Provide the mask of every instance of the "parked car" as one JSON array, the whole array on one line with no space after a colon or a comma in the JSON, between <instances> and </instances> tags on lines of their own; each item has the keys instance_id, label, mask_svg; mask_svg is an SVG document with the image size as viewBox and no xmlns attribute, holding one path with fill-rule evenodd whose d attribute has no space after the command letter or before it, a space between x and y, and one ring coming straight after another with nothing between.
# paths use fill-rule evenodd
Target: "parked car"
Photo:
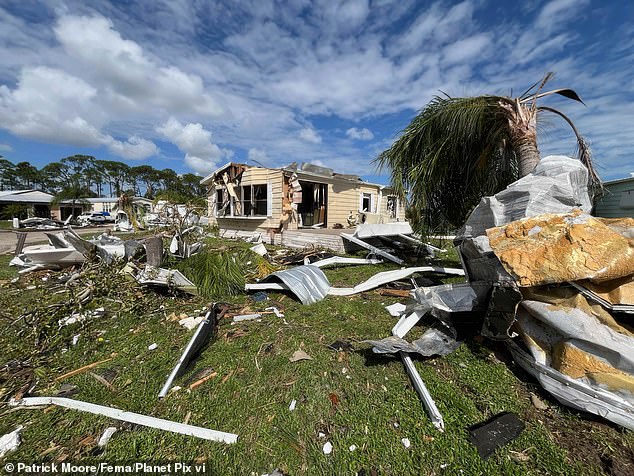
<instances>
[{"instance_id":1,"label":"parked car","mask_svg":"<svg viewBox=\"0 0 634 476\"><path fill-rule=\"evenodd\" d=\"M108 212L104 211L105 212L93 212L93 214L99 214L103 216L106 222L110 222L114 223L115 221L115 217Z\"/></svg>"},{"instance_id":2,"label":"parked car","mask_svg":"<svg viewBox=\"0 0 634 476\"><path fill-rule=\"evenodd\" d=\"M100 212L85 212L77 217L77 221L81 223L96 224L102 224L106 222L105 216Z\"/></svg>"}]
</instances>

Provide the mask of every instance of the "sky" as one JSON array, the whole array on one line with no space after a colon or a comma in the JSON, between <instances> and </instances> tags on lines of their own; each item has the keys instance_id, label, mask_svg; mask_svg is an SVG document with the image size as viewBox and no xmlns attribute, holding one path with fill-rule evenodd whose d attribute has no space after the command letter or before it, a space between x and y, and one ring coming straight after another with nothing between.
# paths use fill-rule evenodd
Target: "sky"
<instances>
[{"instance_id":1,"label":"sky","mask_svg":"<svg viewBox=\"0 0 634 476\"><path fill-rule=\"evenodd\" d=\"M378 171L372 160L390 145L410 121L435 95L520 94L550 70L556 74L549 86L574 88L586 104L550 96L542 103L562 110L591 144L598 172L605 181L634 175L634 2L594 0L509 1L505 0L425 1L418 0L236 1L219 2L208 0L61 1L3 0L0 4L0 155L14 162L27 161L38 167L70 155L85 154L104 159L204 175L229 161L276 167L295 162L309 162L360 176L372 182L388 183L388 171ZM553 114L539 126L541 154L575 154L576 142L568 124Z\"/></svg>"}]
</instances>

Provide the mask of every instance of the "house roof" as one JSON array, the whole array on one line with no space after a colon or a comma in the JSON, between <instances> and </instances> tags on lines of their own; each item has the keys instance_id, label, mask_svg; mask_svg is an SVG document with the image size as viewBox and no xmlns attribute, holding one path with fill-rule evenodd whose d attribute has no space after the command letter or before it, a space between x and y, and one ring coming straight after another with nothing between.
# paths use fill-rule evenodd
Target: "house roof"
<instances>
[{"instance_id":1,"label":"house roof","mask_svg":"<svg viewBox=\"0 0 634 476\"><path fill-rule=\"evenodd\" d=\"M251 169L258 169L279 170L290 173L295 173L300 177L306 178L340 180L353 183L374 186L381 188L389 188L389 186L367 182L362 180L359 176L354 175L337 173L332 169L308 163L303 163L298 167L296 163L291 164L285 167L277 168L255 167L240 163L228 162L205 177L199 182L204 185L208 183L219 173L231 166L239 166Z\"/></svg>"},{"instance_id":2,"label":"house roof","mask_svg":"<svg viewBox=\"0 0 634 476\"><path fill-rule=\"evenodd\" d=\"M53 197L51 194L37 190L32 189L30 190L22 190L4 191L0 192L0 202L21 203L29 203L48 204L52 201Z\"/></svg>"},{"instance_id":3,"label":"house roof","mask_svg":"<svg viewBox=\"0 0 634 476\"><path fill-rule=\"evenodd\" d=\"M217 169L210 174L201 179L200 182L203 185L207 183L212 179L220 172L228 167L232 165L238 165L246 167L250 167L249 165L232 162L228 162Z\"/></svg>"},{"instance_id":4,"label":"house roof","mask_svg":"<svg viewBox=\"0 0 634 476\"><path fill-rule=\"evenodd\" d=\"M634 182L634 176L630 176L632 177L628 177L614 180L605 182L604 181L603 185L610 185L620 183L630 182Z\"/></svg>"},{"instance_id":5,"label":"house roof","mask_svg":"<svg viewBox=\"0 0 634 476\"><path fill-rule=\"evenodd\" d=\"M90 203L117 203L119 199L116 197L95 197L93 198L88 198L82 199ZM144 197L132 197L132 201L135 202L142 201L150 203L153 201Z\"/></svg>"}]
</instances>

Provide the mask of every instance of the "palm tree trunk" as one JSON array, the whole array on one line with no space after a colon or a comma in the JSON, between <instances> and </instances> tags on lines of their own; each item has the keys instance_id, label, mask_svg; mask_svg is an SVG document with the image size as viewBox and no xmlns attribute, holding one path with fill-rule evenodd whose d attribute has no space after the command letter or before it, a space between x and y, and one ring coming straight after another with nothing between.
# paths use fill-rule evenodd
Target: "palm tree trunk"
<instances>
[{"instance_id":1,"label":"palm tree trunk","mask_svg":"<svg viewBox=\"0 0 634 476\"><path fill-rule=\"evenodd\" d=\"M521 178L532 172L540 161L540 154L537 145L535 134L527 134L516 141L514 148L516 151L518 157L519 167L519 174Z\"/></svg>"}]
</instances>

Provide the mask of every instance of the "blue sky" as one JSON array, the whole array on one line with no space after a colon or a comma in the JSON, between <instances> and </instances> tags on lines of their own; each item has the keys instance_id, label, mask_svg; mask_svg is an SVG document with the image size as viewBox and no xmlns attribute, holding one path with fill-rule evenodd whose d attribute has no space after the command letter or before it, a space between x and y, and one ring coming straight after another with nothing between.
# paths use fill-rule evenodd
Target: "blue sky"
<instances>
[{"instance_id":1,"label":"blue sky","mask_svg":"<svg viewBox=\"0 0 634 476\"><path fill-rule=\"evenodd\" d=\"M441 90L455 96L481 94L519 94L549 71L557 73L551 87L572 87L588 106L561 99L549 99L545 102L564 111L591 143L600 176L606 180L625 177L634 172L634 2L577 0L523 1L466 0L462 2L394 0L216 2L204 0L143 0L111 2L4 0L0 8L0 154L13 161L29 161L38 167L76 152L124 162L205 174L227 161L256 161L271 168L293 162L311 162L385 183L388 177L379 175L370 161L389 146L420 108ZM555 116L545 121L540 137L541 154L575 154L574 137L566 124Z\"/></svg>"}]
</instances>

